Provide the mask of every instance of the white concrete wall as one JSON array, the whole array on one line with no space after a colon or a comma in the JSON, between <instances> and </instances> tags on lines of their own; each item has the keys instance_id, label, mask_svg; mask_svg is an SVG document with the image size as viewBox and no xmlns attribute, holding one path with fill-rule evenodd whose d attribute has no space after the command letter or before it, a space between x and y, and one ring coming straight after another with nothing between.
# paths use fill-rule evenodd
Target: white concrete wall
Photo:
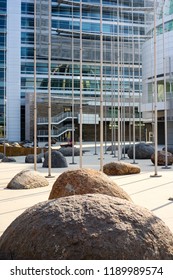
<instances>
[{"instance_id":1,"label":"white concrete wall","mask_svg":"<svg viewBox=\"0 0 173 280\"><path fill-rule=\"evenodd\" d=\"M20 141L20 62L21 28L21 0L7 0L7 15L8 13L7 20L7 65L6 88L6 93L7 115L7 130L6 132L8 141Z\"/></svg>"}]
</instances>

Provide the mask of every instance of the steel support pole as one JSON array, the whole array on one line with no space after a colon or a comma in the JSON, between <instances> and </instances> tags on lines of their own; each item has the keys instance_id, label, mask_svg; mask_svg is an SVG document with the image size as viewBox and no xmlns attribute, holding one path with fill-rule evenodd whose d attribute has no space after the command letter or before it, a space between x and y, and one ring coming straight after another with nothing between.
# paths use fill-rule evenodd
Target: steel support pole
<instances>
[{"instance_id":1,"label":"steel support pole","mask_svg":"<svg viewBox=\"0 0 173 280\"><path fill-rule=\"evenodd\" d=\"M156 29L156 0L154 0L154 137L155 155L154 173L154 175L149 176L152 177L161 177L159 176L158 175L157 165L158 163L158 152L157 154L158 148L158 127L157 129L158 124L157 103L157 46Z\"/></svg>"},{"instance_id":2,"label":"steel support pole","mask_svg":"<svg viewBox=\"0 0 173 280\"><path fill-rule=\"evenodd\" d=\"M100 171L103 171L103 36L102 15L102 0L100 0Z\"/></svg>"},{"instance_id":3,"label":"steel support pole","mask_svg":"<svg viewBox=\"0 0 173 280\"><path fill-rule=\"evenodd\" d=\"M37 168L37 96L36 87L37 89L36 80L36 47L36 42L37 34L36 36L37 28L37 23L36 19L37 15L37 9L36 0L34 0L34 169L36 172Z\"/></svg>"},{"instance_id":4,"label":"steel support pole","mask_svg":"<svg viewBox=\"0 0 173 280\"><path fill-rule=\"evenodd\" d=\"M81 169L82 167L82 155L83 157L82 149L82 126L83 118L82 97L82 89L83 83L82 78L83 80L82 75L82 0L80 0L80 163L79 165Z\"/></svg>"}]
</instances>

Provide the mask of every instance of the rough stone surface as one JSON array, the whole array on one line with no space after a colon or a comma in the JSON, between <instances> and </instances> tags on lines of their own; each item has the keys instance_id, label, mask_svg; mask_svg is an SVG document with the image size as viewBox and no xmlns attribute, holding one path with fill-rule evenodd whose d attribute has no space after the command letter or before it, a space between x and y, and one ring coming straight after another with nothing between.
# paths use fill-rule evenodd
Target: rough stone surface
<instances>
[{"instance_id":1,"label":"rough stone surface","mask_svg":"<svg viewBox=\"0 0 173 280\"><path fill-rule=\"evenodd\" d=\"M166 165L165 164L165 151L158 151L157 154L157 159L158 157L157 161L157 165L162 166ZM168 152L167 153L167 163L168 165L172 165L173 163L173 157L172 153ZM154 165L155 163L155 153L151 155L151 160Z\"/></svg>"},{"instance_id":2,"label":"rough stone surface","mask_svg":"<svg viewBox=\"0 0 173 280\"><path fill-rule=\"evenodd\" d=\"M4 155L3 153L0 153L0 159L3 159Z\"/></svg>"},{"instance_id":3,"label":"rough stone surface","mask_svg":"<svg viewBox=\"0 0 173 280\"><path fill-rule=\"evenodd\" d=\"M31 189L35 188L48 186L49 184L46 178L45 178L36 171L28 170L22 170L20 173L16 174L12 180L8 183L7 188L12 189Z\"/></svg>"},{"instance_id":4,"label":"rough stone surface","mask_svg":"<svg viewBox=\"0 0 173 280\"><path fill-rule=\"evenodd\" d=\"M138 159L151 159L151 155L154 153L154 149L153 146L150 145L145 143L140 143L135 145L135 158ZM132 159L133 157L133 146L132 146L128 149L127 153L129 158Z\"/></svg>"},{"instance_id":5,"label":"rough stone surface","mask_svg":"<svg viewBox=\"0 0 173 280\"><path fill-rule=\"evenodd\" d=\"M107 147L106 151L112 151L110 152L117 150L118 148L118 146L116 145L109 145L111 146Z\"/></svg>"},{"instance_id":6,"label":"rough stone surface","mask_svg":"<svg viewBox=\"0 0 173 280\"><path fill-rule=\"evenodd\" d=\"M26 156L25 159L25 163L34 163L34 155L32 154L30 154ZM37 156L37 163L42 163L42 157L38 155Z\"/></svg>"},{"instance_id":7,"label":"rough stone surface","mask_svg":"<svg viewBox=\"0 0 173 280\"><path fill-rule=\"evenodd\" d=\"M68 167L67 161L65 157L62 155L63 154L57 151L53 151L52 149L51 156L51 167L54 168L63 168ZM43 167L48 167L48 152L45 153L45 158L43 163Z\"/></svg>"},{"instance_id":8,"label":"rough stone surface","mask_svg":"<svg viewBox=\"0 0 173 280\"><path fill-rule=\"evenodd\" d=\"M17 161L13 158L7 157L3 157L2 162L15 162Z\"/></svg>"},{"instance_id":9,"label":"rough stone surface","mask_svg":"<svg viewBox=\"0 0 173 280\"><path fill-rule=\"evenodd\" d=\"M73 195L78 194L97 193L106 194L108 195L117 197L131 201L131 199L127 193L121 188L111 179L108 176L101 172L95 170L89 169L79 169L75 170L67 171L61 174L54 183L48 199L52 199L60 197Z\"/></svg>"},{"instance_id":10,"label":"rough stone surface","mask_svg":"<svg viewBox=\"0 0 173 280\"><path fill-rule=\"evenodd\" d=\"M72 147L67 147L65 148L61 147L58 151L59 153L60 151L63 155L69 157L67 156L72 156ZM80 149L75 147L74 148L74 156L79 156L80 154Z\"/></svg>"},{"instance_id":11,"label":"rough stone surface","mask_svg":"<svg viewBox=\"0 0 173 280\"><path fill-rule=\"evenodd\" d=\"M173 145L168 145L167 147L167 151L173 154ZM165 147L164 146L162 150L165 151Z\"/></svg>"},{"instance_id":12,"label":"rough stone surface","mask_svg":"<svg viewBox=\"0 0 173 280\"><path fill-rule=\"evenodd\" d=\"M170 230L161 220L146 209L135 205L125 200L105 195L97 194L90 194L88 195L81 195L65 197L49 201L42 202L28 209L15 220L11 224L6 230L0 238L0 259L28 260L104 260L173 260L173 236Z\"/></svg>"},{"instance_id":13,"label":"rough stone surface","mask_svg":"<svg viewBox=\"0 0 173 280\"><path fill-rule=\"evenodd\" d=\"M15 142L11 144L12 146L17 147L21 147L21 145L17 142Z\"/></svg>"},{"instance_id":14,"label":"rough stone surface","mask_svg":"<svg viewBox=\"0 0 173 280\"><path fill-rule=\"evenodd\" d=\"M127 153L130 147L131 149L132 145L126 144L122 146L122 153L128 154Z\"/></svg>"},{"instance_id":15,"label":"rough stone surface","mask_svg":"<svg viewBox=\"0 0 173 280\"><path fill-rule=\"evenodd\" d=\"M125 153L126 154L128 150L131 146L132 145L126 144L121 146L122 153ZM109 146L106 150L107 151L112 151L110 152L114 151L113 152L116 150L117 152L118 148L118 145L114 145L112 146L113 145Z\"/></svg>"},{"instance_id":16,"label":"rough stone surface","mask_svg":"<svg viewBox=\"0 0 173 280\"><path fill-rule=\"evenodd\" d=\"M121 162L110 162L112 163L105 164L103 167L103 172L108 175L111 176L120 175L124 175L135 174L140 173L140 167L135 165L129 164L131 163Z\"/></svg>"}]
</instances>

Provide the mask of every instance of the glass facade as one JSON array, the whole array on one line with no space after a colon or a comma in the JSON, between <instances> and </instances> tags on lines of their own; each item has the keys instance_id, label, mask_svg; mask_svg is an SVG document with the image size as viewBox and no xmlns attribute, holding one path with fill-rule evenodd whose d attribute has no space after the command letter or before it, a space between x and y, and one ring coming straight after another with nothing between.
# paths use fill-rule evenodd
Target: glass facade
<instances>
[{"instance_id":1,"label":"glass facade","mask_svg":"<svg viewBox=\"0 0 173 280\"><path fill-rule=\"evenodd\" d=\"M78 78L80 74L80 31L82 34L82 62L83 84L82 89L85 93L89 91L89 96L95 95L94 90L100 90L100 1L82 1L82 13L80 16L80 1L57 1L57 3L52 3L52 63L51 67L52 71L52 94L65 96L70 94L68 92L72 90L72 74L74 78L75 90L75 95L78 96L80 91L80 84ZM136 96L142 88L139 84L139 79L141 79L141 45L144 39L145 29L144 25L145 7L145 1L102 1L102 21L103 43L103 86L106 91L106 97L109 98L112 94L113 87L117 96L118 70L119 67L119 77L121 80L121 90L128 93L134 87ZM39 75L46 75L46 65L45 61L48 55L46 43L48 39L46 32L46 26L49 22L40 20L40 26L37 27L42 36L38 37L38 43L39 47L38 51L39 67L37 67L38 78L37 80L38 90L42 90L43 85L46 86L46 77L41 81ZM37 14L42 14L42 18L47 17L47 12L46 1L39 1ZM32 34L27 33L27 39L25 33L24 40L29 45L32 41ZM43 70L41 70L41 58L43 61ZM119 52L118 54L117 41L119 39ZM26 79L24 87L28 83ZM132 36L134 37L133 43Z\"/></svg>"},{"instance_id":2,"label":"glass facade","mask_svg":"<svg viewBox=\"0 0 173 280\"><path fill-rule=\"evenodd\" d=\"M153 4L153 1L145 0L93 0L77 0L73 1L51 0L51 18L49 18L49 0L21 0L20 13L21 11L20 50L20 98L21 106L25 106L25 102L28 95L34 95L34 43L36 43L36 87L37 95L45 97L45 102L48 95L48 88L49 64L48 60L49 52L49 47L48 43L49 37L49 20L51 24L51 98L65 99L71 101L72 95L79 102L82 93L82 99L92 107L95 101L99 107L100 92L102 91L105 104L108 109L113 106L112 111L117 111L119 97L121 109L127 111L129 107L135 107L136 117L140 115L140 98L142 91L141 80L142 82L142 64L141 51L142 45L145 40L145 23L146 15ZM0 6L3 11L0 22L0 28L5 30L5 22L6 14L3 8L6 1L0 0ZM36 42L34 42L34 20L36 16ZM21 127L21 137L25 138L24 132L27 127ZM0 42L4 40L2 33L0 35ZM36 2L36 10L33 9ZM0 53L0 58L4 56ZM4 75L0 73L2 79ZM127 115L127 120L131 117ZM24 125L24 121L20 122Z\"/></svg>"},{"instance_id":3,"label":"glass facade","mask_svg":"<svg viewBox=\"0 0 173 280\"><path fill-rule=\"evenodd\" d=\"M173 116L172 112L173 106L173 84L172 80L173 70L173 55L172 51L173 47L173 1L164 1L160 0L155 11L156 23L154 27L153 23L148 30L148 38L143 45L143 98L143 105L142 107L143 115L147 121L152 123L154 115L153 108L156 99L158 103L157 105L158 111L158 139L160 144L163 144L165 140L163 136L166 132L168 140L168 144L172 144L173 138L172 134L173 124ZM163 127L164 127L168 127L168 131L164 132ZM154 53L154 43L156 47ZM154 30L156 35L154 37ZM167 121L167 126L165 124Z\"/></svg>"}]
</instances>

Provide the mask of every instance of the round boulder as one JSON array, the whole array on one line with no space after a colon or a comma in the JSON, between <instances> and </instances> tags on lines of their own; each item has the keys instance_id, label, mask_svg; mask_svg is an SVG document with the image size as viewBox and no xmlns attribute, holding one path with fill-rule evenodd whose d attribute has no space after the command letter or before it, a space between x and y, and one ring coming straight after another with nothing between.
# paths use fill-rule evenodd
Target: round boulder
<instances>
[{"instance_id":1,"label":"round boulder","mask_svg":"<svg viewBox=\"0 0 173 280\"><path fill-rule=\"evenodd\" d=\"M4 154L0 152L0 159L3 159L4 158Z\"/></svg>"},{"instance_id":2,"label":"round boulder","mask_svg":"<svg viewBox=\"0 0 173 280\"><path fill-rule=\"evenodd\" d=\"M168 145L167 147L167 151L173 154L173 145ZM165 151L165 147L163 147L162 150Z\"/></svg>"},{"instance_id":3,"label":"round boulder","mask_svg":"<svg viewBox=\"0 0 173 280\"><path fill-rule=\"evenodd\" d=\"M51 167L54 168L63 168L68 167L67 161L65 157L63 156L61 152L55 151L52 150L51 153ZM43 163L43 167L47 167L48 169L48 158L49 154L47 151L45 154L45 158Z\"/></svg>"},{"instance_id":4,"label":"round boulder","mask_svg":"<svg viewBox=\"0 0 173 280\"><path fill-rule=\"evenodd\" d=\"M99 193L117 197L131 201L131 199L128 194L106 175L101 172L95 170L89 169L79 169L75 170L67 171L63 173L57 178L52 187L52 189L49 196L49 199L52 199L66 196L83 194L94 193Z\"/></svg>"},{"instance_id":5,"label":"round boulder","mask_svg":"<svg viewBox=\"0 0 173 280\"><path fill-rule=\"evenodd\" d=\"M145 143L140 143L135 145L135 158L138 159L151 159L151 155L154 153L154 149L153 146ZM132 146L128 149L127 153L129 158L132 159L133 159L133 146Z\"/></svg>"},{"instance_id":6,"label":"round boulder","mask_svg":"<svg viewBox=\"0 0 173 280\"><path fill-rule=\"evenodd\" d=\"M17 142L13 142L11 145L14 147L21 147L21 145Z\"/></svg>"},{"instance_id":7,"label":"round boulder","mask_svg":"<svg viewBox=\"0 0 173 280\"><path fill-rule=\"evenodd\" d=\"M69 157L67 156L72 156L73 152L73 148L71 147L67 147L65 148L61 147L58 151L59 153L60 151L63 155ZM75 147L74 148L74 156L79 156L80 154L80 149Z\"/></svg>"},{"instance_id":8,"label":"round boulder","mask_svg":"<svg viewBox=\"0 0 173 280\"><path fill-rule=\"evenodd\" d=\"M13 158L9 157L4 156L6 157L3 157L2 162L15 162L17 161Z\"/></svg>"},{"instance_id":9,"label":"round boulder","mask_svg":"<svg viewBox=\"0 0 173 280\"><path fill-rule=\"evenodd\" d=\"M65 197L49 201L42 202L28 209L11 223L0 238L0 259L6 260L10 259L17 260L135 260L173 260L173 236L170 230L161 220L146 209L135 205L125 200L105 195L97 194L89 194L87 195L81 195Z\"/></svg>"},{"instance_id":10,"label":"round boulder","mask_svg":"<svg viewBox=\"0 0 173 280\"><path fill-rule=\"evenodd\" d=\"M109 145L111 146L107 147L106 151L114 151L118 149L118 145Z\"/></svg>"},{"instance_id":11,"label":"round boulder","mask_svg":"<svg viewBox=\"0 0 173 280\"><path fill-rule=\"evenodd\" d=\"M135 174L140 173L140 167L133 165L129 163L123 162L110 162L112 163L105 164L103 167L103 172L108 175L111 176L120 175L124 175Z\"/></svg>"},{"instance_id":12,"label":"round boulder","mask_svg":"<svg viewBox=\"0 0 173 280\"><path fill-rule=\"evenodd\" d=\"M46 178L45 178L36 171L28 170L22 170L20 173L16 174L8 184L7 187L9 189L31 189L35 188L48 186L49 184Z\"/></svg>"},{"instance_id":13,"label":"round boulder","mask_svg":"<svg viewBox=\"0 0 173 280\"><path fill-rule=\"evenodd\" d=\"M166 158L165 159L166 154L165 151L157 151L157 165L162 166L164 166L166 162L165 160ZM172 165L173 163L173 157L172 153L168 152L167 153L167 163L168 165ZM155 153L151 155L151 160L154 165L155 163Z\"/></svg>"},{"instance_id":14,"label":"round boulder","mask_svg":"<svg viewBox=\"0 0 173 280\"><path fill-rule=\"evenodd\" d=\"M25 159L25 163L34 163L34 155L32 154L30 154L26 156ZM37 163L42 163L42 157L38 155L37 156Z\"/></svg>"}]
</instances>

